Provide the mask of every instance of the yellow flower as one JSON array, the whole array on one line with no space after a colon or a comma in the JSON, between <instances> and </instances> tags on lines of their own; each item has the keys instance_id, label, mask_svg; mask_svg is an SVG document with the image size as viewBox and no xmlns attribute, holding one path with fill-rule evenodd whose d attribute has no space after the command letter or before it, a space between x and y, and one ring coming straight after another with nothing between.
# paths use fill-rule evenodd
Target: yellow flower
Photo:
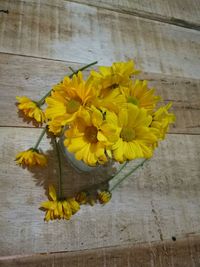
<instances>
[{"instance_id":1,"label":"yellow flower","mask_svg":"<svg viewBox=\"0 0 200 267\"><path fill-rule=\"evenodd\" d=\"M37 165L41 166L45 166L47 164L47 160L45 156L38 151L31 148L30 149L19 153L16 156L16 160L17 164L22 165L26 165L31 167Z\"/></svg>"},{"instance_id":2,"label":"yellow flower","mask_svg":"<svg viewBox=\"0 0 200 267\"><path fill-rule=\"evenodd\" d=\"M124 94L122 94L119 88L114 89L116 90L110 90L104 97L100 97L96 99L95 98L94 104L96 107L101 109L103 107L118 114L121 107L125 105L126 101L126 98Z\"/></svg>"},{"instance_id":3,"label":"yellow flower","mask_svg":"<svg viewBox=\"0 0 200 267\"><path fill-rule=\"evenodd\" d=\"M175 122L175 116L173 113L169 113L168 110L171 108L172 104L173 103L168 103L167 105L159 108L153 115L153 119L151 125L151 127L155 129L157 134L158 138L159 139L163 140L165 138L165 134L167 133L170 124Z\"/></svg>"},{"instance_id":4,"label":"yellow flower","mask_svg":"<svg viewBox=\"0 0 200 267\"><path fill-rule=\"evenodd\" d=\"M94 197L95 196L85 192L79 192L76 196L76 198L75 198L77 202L81 205L86 204L90 204L88 205L94 206L94 205L97 201L98 200Z\"/></svg>"},{"instance_id":5,"label":"yellow flower","mask_svg":"<svg viewBox=\"0 0 200 267\"><path fill-rule=\"evenodd\" d=\"M124 87L121 89L122 91L125 95L128 103L131 103L145 109L151 114L154 109L155 109L157 102L161 99L159 96L155 96L154 93L155 89L149 89L147 83L147 81L145 80L143 81L137 80L134 82L131 81L128 87Z\"/></svg>"},{"instance_id":6,"label":"yellow flower","mask_svg":"<svg viewBox=\"0 0 200 267\"><path fill-rule=\"evenodd\" d=\"M46 210L45 219L46 221L58 219L64 219L68 220L71 218L72 214L71 206L70 205L67 200L58 200L57 197L55 189L51 184L49 187L49 196L50 200L45 202L41 203L41 208L45 209Z\"/></svg>"},{"instance_id":7,"label":"yellow flower","mask_svg":"<svg viewBox=\"0 0 200 267\"><path fill-rule=\"evenodd\" d=\"M18 104L18 109L23 111L23 112L26 116L30 118L34 118L37 122L42 123L45 121L45 115L38 105L36 105L38 104L27 97L23 96L21 97L17 96L16 99L17 99L19 103Z\"/></svg>"},{"instance_id":8,"label":"yellow flower","mask_svg":"<svg viewBox=\"0 0 200 267\"><path fill-rule=\"evenodd\" d=\"M49 130L53 132L54 134L58 134L58 132L62 127L69 123L73 121L82 109L84 107L91 102L96 95L95 91L93 87L90 83L83 80L82 74L80 71L77 75L73 75L73 78L65 77L62 83L54 86L52 92L50 96L46 98L47 108L45 114L48 120Z\"/></svg>"},{"instance_id":9,"label":"yellow flower","mask_svg":"<svg viewBox=\"0 0 200 267\"><path fill-rule=\"evenodd\" d=\"M80 205L88 203L87 202L87 196L86 192L81 192L76 195L76 200Z\"/></svg>"},{"instance_id":10,"label":"yellow flower","mask_svg":"<svg viewBox=\"0 0 200 267\"><path fill-rule=\"evenodd\" d=\"M56 117L56 118L51 120L47 122L49 131L53 133L55 135L59 135L61 132L63 127L62 125L63 119L62 115L61 117Z\"/></svg>"},{"instance_id":11,"label":"yellow flower","mask_svg":"<svg viewBox=\"0 0 200 267\"><path fill-rule=\"evenodd\" d=\"M109 202L112 196L110 192L108 191L100 191L102 192L98 192L98 197L99 201L101 204L105 204Z\"/></svg>"},{"instance_id":12,"label":"yellow flower","mask_svg":"<svg viewBox=\"0 0 200 267\"><path fill-rule=\"evenodd\" d=\"M98 86L100 90L102 90L103 95L104 94L109 91L119 86L120 85L125 85L130 81L130 77L131 75L139 73L139 71L134 68L134 63L133 61L130 61L126 62L119 62L113 63L111 67L109 67L103 66L99 67L99 72L93 71L91 71L89 79L90 80L97 86Z\"/></svg>"},{"instance_id":13,"label":"yellow flower","mask_svg":"<svg viewBox=\"0 0 200 267\"><path fill-rule=\"evenodd\" d=\"M107 160L106 150L115 142L116 142L119 137L117 125L117 116L113 113L107 110L102 112L94 107L91 107L90 111L85 111L81 113L73 123L70 128L65 133L66 138L64 142L65 146L67 147L68 151L74 153L77 160L83 160L87 165L94 166L99 163L104 164Z\"/></svg>"},{"instance_id":14,"label":"yellow flower","mask_svg":"<svg viewBox=\"0 0 200 267\"><path fill-rule=\"evenodd\" d=\"M138 158L149 158L152 156L153 148L153 144L157 141L157 137L154 135L154 131L149 127L153 118L149 115L147 115L147 111L145 109L141 109L136 106L137 105L127 104L127 109L122 109L119 113L119 126L121 127L120 136L119 140L114 144L112 148L114 157L116 161L123 162L127 160L132 160Z\"/></svg>"},{"instance_id":15,"label":"yellow flower","mask_svg":"<svg viewBox=\"0 0 200 267\"><path fill-rule=\"evenodd\" d=\"M72 214L74 214L80 209L80 205L79 204L75 199L76 198L71 198L67 199L67 201L69 204L72 211Z\"/></svg>"}]
</instances>

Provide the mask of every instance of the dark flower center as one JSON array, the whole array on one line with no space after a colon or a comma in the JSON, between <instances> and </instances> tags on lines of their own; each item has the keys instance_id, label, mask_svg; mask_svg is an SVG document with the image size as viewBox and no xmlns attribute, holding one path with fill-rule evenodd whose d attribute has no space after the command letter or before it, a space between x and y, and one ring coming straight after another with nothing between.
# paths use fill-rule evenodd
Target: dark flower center
<instances>
[{"instance_id":1,"label":"dark flower center","mask_svg":"<svg viewBox=\"0 0 200 267\"><path fill-rule=\"evenodd\" d=\"M131 128L123 128L120 134L120 137L124 140L122 141L126 141L128 142L133 140L134 138L135 140L135 130Z\"/></svg>"},{"instance_id":2,"label":"dark flower center","mask_svg":"<svg viewBox=\"0 0 200 267\"><path fill-rule=\"evenodd\" d=\"M130 103L134 104L135 105L139 105L139 100L137 98L130 96L127 98L127 102Z\"/></svg>"},{"instance_id":3,"label":"dark flower center","mask_svg":"<svg viewBox=\"0 0 200 267\"><path fill-rule=\"evenodd\" d=\"M76 112L76 110L77 112L80 106L81 105L79 101L72 99L67 103L66 107L67 111L67 113L72 114Z\"/></svg>"},{"instance_id":4,"label":"dark flower center","mask_svg":"<svg viewBox=\"0 0 200 267\"><path fill-rule=\"evenodd\" d=\"M98 142L97 135L98 131L96 127L92 126L88 126L87 128L86 126L85 132L85 136L87 140L91 143L96 143Z\"/></svg>"}]
</instances>

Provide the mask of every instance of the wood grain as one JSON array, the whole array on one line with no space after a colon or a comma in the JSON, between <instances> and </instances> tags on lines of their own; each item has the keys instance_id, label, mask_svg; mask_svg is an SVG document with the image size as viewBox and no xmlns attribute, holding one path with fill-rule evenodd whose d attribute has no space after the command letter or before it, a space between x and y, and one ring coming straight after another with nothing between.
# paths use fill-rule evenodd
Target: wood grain
<instances>
[{"instance_id":1,"label":"wood grain","mask_svg":"<svg viewBox=\"0 0 200 267\"><path fill-rule=\"evenodd\" d=\"M112 247L89 250L73 252L65 252L45 254L39 254L27 256L3 257L0 260L1 267L17 267L21 266L28 267L46 267L50 266L63 267L65 266L70 267L108 267L112 266L119 267L128 267L132 266L137 267L149 267L153 266L158 267L168 266L173 267L177 267L200 266L200 245L199 236L197 237L190 237L181 240L160 242L153 242L149 244L139 244L127 246L116 247Z\"/></svg>"},{"instance_id":2,"label":"wood grain","mask_svg":"<svg viewBox=\"0 0 200 267\"><path fill-rule=\"evenodd\" d=\"M49 183L57 184L57 162L54 155L50 149L49 139L44 139L41 146L44 151L49 155L49 168L29 171L15 165L14 156L17 152L28 148L33 145L39 135L40 129L20 128L9 128L0 127L0 139L1 151L0 158L1 166L0 181L1 185L0 190L1 201L0 206L1 213L0 220L1 233L0 238L0 256L55 252L62 251L74 251L113 246L129 245L146 242L169 240L174 236L178 239L200 234L200 181L200 167L199 162L200 148L199 135L170 135L160 146L156 151L154 157L139 170L122 184L113 194L111 202L103 207L99 205L93 207L85 206L69 221L58 221L47 223L43 221L43 212L38 209L40 202L46 200L45 191ZM86 185L98 182L98 176L78 174L69 166L65 163L64 178L64 193L68 195L83 189ZM131 167L132 162L126 171Z\"/></svg>"},{"instance_id":3,"label":"wood grain","mask_svg":"<svg viewBox=\"0 0 200 267\"><path fill-rule=\"evenodd\" d=\"M199 1L195 0L187 0L165 1L159 0L155 1L151 0L107 0L95 0L91 1L87 0L72 0L69 2L74 2L107 9L115 11L134 15L140 17L163 22L189 28L194 29L200 30L200 19L199 15L200 9L200 5Z\"/></svg>"},{"instance_id":4,"label":"wood grain","mask_svg":"<svg viewBox=\"0 0 200 267\"><path fill-rule=\"evenodd\" d=\"M0 119L0 126L12 126L33 127L32 123L27 124L22 117L19 117L15 103L16 101L15 96L20 95L25 95L36 100L42 97L52 86L62 79L65 75L70 73L68 67L71 66L75 69L78 69L81 65L68 62L55 61L28 57L4 54L0 54L0 92L1 96L0 101L0 109L2 112ZM186 79L165 75L149 73L143 73L138 77L149 80L149 84L157 89L157 94L161 95L165 102L173 101L173 110L177 117L175 125L170 129L170 133L183 133L200 134L200 81L193 79ZM89 74L89 70L84 72L86 76Z\"/></svg>"},{"instance_id":5,"label":"wood grain","mask_svg":"<svg viewBox=\"0 0 200 267\"><path fill-rule=\"evenodd\" d=\"M66 266L70 267L111 266L124 266L161 267L165 266L200 267L200 134L200 34L199 30L200 20L199 14L200 4L198 0L155 1L149 0L102 0L98 1L78 0L73 1L55 0L0 0L0 145L1 149L0 158L0 266L25 266L29 267ZM15 95L26 95L31 98L38 99L67 73L69 64L74 68L98 60L100 65L108 65L115 61L135 59L138 68L145 72L139 77L150 80L150 85L156 87L158 94L162 95L165 102L173 101L177 120L166 140L160 144L153 158L124 182L113 194L112 200L105 206L85 206L69 221L58 221L47 223L43 221L44 213L38 209L42 201L46 200L48 185L52 183L57 187L57 160L53 151L50 137L42 141L41 147L48 157L48 168L23 169L15 165L14 158L19 151L27 149L35 143L42 129L34 128L18 117L15 102ZM105 178L103 173L80 174L75 172L62 156L64 178L63 185L63 195L70 196L90 185L102 182ZM127 173L135 162L131 162L123 173Z\"/></svg>"},{"instance_id":6,"label":"wood grain","mask_svg":"<svg viewBox=\"0 0 200 267\"><path fill-rule=\"evenodd\" d=\"M38 2L32 1L28 2L11 0L8 1L0 0L0 9L6 10L10 13L0 13L1 18L0 31L0 52L19 54L38 57L70 61L82 63L98 60L100 64L109 64L114 61L125 60L131 58L135 58L139 68L149 72L169 74L176 76L199 78L200 62L199 56L200 52L200 32L141 18L126 14L113 12L108 10L60 0L54 0Z\"/></svg>"}]
</instances>

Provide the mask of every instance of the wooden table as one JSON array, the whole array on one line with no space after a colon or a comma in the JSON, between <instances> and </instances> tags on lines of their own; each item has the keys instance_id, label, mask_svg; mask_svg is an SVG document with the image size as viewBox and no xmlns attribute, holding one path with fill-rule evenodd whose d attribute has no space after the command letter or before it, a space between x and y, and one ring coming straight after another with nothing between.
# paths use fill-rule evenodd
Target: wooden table
<instances>
[{"instance_id":1,"label":"wooden table","mask_svg":"<svg viewBox=\"0 0 200 267\"><path fill-rule=\"evenodd\" d=\"M200 2L196 0L155 1L151 0L106 0L78 0L74 1L52 0L0 0L0 133L1 152L0 159L0 266L66 266L70 267L87 266L124 266L182 266L200 266L200 31ZM42 142L42 148L50 153L51 167L34 173L16 166L14 159L17 152L26 149L35 142L41 130L25 122L18 116L15 104L15 95L23 95L38 99L68 72L68 65L75 68L98 59L99 65L109 65L114 61L135 59L137 67L144 71L141 77L149 79L151 85L155 86L166 102L173 101L173 109L177 118L175 126L171 129L166 141L162 142L151 160L127 180L115 191L111 202L105 206L85 207L69 221L64 221L45 223L43 219L44 214L38 209L40 202L46 199L45 192L48 183L55 180L56 161L50 150L50 140L45 138ZM87 183L86 177L77 183L70 170L65 190Z\"/></svg>"}]
</instances>

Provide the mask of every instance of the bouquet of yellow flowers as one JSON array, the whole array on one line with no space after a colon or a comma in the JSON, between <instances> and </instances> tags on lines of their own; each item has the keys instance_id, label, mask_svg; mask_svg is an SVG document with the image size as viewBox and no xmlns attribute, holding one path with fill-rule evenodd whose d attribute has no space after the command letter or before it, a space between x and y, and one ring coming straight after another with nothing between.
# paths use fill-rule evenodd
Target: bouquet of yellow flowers
<instances>
[{"instance_id":1,"label":"bouquet of yellow flowers","mask_svg":"<svg viewBox=\"0 0 200 267\"><path fill-rule=\"evenodd\" d=\"M35 146L17 155L16 160L18 164L31 166L38 165L44 166L48 163L46 157L38 148L39 144L46 131L53 133L57 147L58 160L60 158L57 137L64 136L64 145L69 152L73 154L76 160L80 161L89 166L93 167L108 164L108 162L119 162L120 164L137 159L149 159L153 154L154 149L158 146L159 141L164 139L170 123L175 122L175 115L169 111L172 104L161 105L161 97L155 94L155 89L149 88L146 80L140 80L135 78L139 71L135 69L133 60L127 62L117 62L108 67L101 66L98 71L92 70L88 78L84 80L82 72L85 69L97 63L97 62L92 63L76 71L71 68L72 74L66 77L59 83L54 86L40 101L36 102L26 97L17 97L18 103L18 107L27 116L35 120L40 124L45 122L46 126ZM49 188L50 201L42 203L41 207L46 210L45 220L62 219L68 219L79 210L81 204L91 203L94 204L97 200L102 204L107 203L111 197L111 192L119 182L119 180L110 190L104 191L97 190L96 200L92 199L87 192L78 192L76 196L72 198L63 198L59 192L58 197L55 189L52 185ZM44 112L41 107L46 102L46 107ZM129 174L135 170L134 168Z\"/></svg>"}]
</instances>

